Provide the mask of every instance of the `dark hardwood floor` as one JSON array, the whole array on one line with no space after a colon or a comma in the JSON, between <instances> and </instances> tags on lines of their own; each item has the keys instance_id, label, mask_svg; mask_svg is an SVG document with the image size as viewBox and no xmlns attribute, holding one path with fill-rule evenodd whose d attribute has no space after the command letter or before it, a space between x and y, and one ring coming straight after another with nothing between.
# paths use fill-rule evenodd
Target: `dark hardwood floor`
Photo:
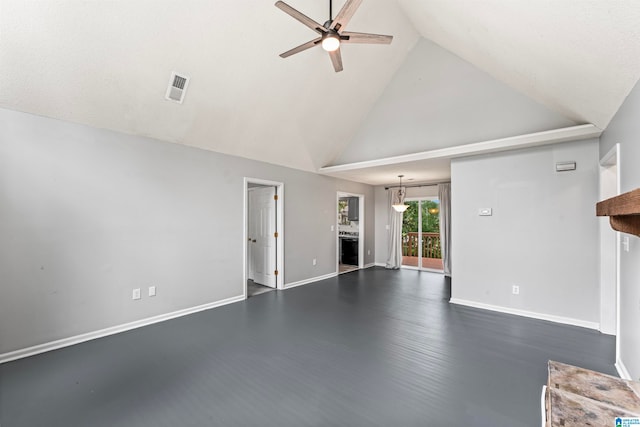
<instances>
[{"instance_id":1,"label":"dark hardwood floor","mask_svg":"<svg viewBox=\"0 0 640 427\"><path fill-rule=\"evenodd\" d=\"M511 427L540 425L540 390L546 379L546 361L552 359L614 374L614 339L594 331L448 304L450 289L442 275L415 271L372 268L284 291L270 292L245 301L28 358L0 365L0 423L1 427L144 426L439 426Z\"/></svg>"}]
</instances>

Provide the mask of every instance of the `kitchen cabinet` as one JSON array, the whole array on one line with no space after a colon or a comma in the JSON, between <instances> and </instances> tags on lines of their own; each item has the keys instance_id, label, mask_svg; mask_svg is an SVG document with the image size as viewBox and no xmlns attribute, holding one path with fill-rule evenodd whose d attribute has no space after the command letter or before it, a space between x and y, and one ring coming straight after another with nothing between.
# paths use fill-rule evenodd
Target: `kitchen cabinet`
<instances>
[{"instance_id":1,"label":"kitchen cabinet","mask_svg":"<svg viewBox=\"0 0 640 427\"><path fill-rule=\"evenodd\" d=\"M355 197L352 197L348 199L348 220L351 221L359 221L359 198Z\"/></svg>"}]
</instances>

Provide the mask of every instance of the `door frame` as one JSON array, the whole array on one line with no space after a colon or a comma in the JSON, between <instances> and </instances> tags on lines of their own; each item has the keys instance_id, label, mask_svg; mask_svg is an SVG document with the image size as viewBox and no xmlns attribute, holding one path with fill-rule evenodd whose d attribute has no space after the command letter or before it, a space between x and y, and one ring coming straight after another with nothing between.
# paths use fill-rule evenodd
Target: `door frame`
<instances>
[{"instance_id":1,"label":"door frame","mask_svg":"<svg viewBox=\"0 0 640 427\"><path fill-rule=\"evenodd\" d=\"M405 198L405 202L416 201L418 202L418 234L419 238L418 255L418 267L406 266L401 264L400 268L437 273L444 274L444 270L433 269L422 266L422 242L424 230L423 232L422 227L422 205L423 201L434 200L438 200L439 205L440 203L438 196L417 196L415 197L409 197Z\"/></svg>"},{"instance_id":2,"label":"door frame","mask_svg":"<svg viewBox=\"0 0 640 427\"><path fill-rule=\"evenodd\" d=\"M339 229L337 208L340 198L347 197L358 197L359 220L358 223L358 269L364 269L364 258L365 256L364 251L365 245L364 238L365 234L364 230L365 220L365 196L362 194L353 193L337 190L334 208L336 212L335 219L335 234L336 238L335 242L336 254L336 273L339 273L340 250Z\"/></svg>"},{"instance_id":3,"label":"door frame","mask_svg":"<svg viewBox=\"0 0 640 427\"><path fill-rule=\"evenodd\" d=\"M601 273L600 280L600 301L601 305L600 312L600 332L611 334L614 331L616 338L616 360L619 360L620 312L620 255L621 233L611 230L609 223L608 217L602 217L600 223L600 269ZM599 165L600 199L609 198L620 194L620 149L619 144L615 144L600 160ZM607 290L611 291L611 284L605 282L602 271L605 269L610 269L615 267L615 324L615 328L603 328L602 326L606 313L602 306L603 302L603 297ZM603 254L611 251L611 240L602 239L604 230L615 233L615 259L612 266L610 257L607 261ZM616 168L614 176L610 172L612 167ZM610 187L614 187L612 192ZM605 322L610 323L610 319Z\"/></svg>"},{"instance_id":4,"label":"door frame","mask_svg":"<svg viewBox=\"0 0 640 427\"><path fill-rule=\"evenodd\" d=\"M249 184L255 184L265 186L272 186L276 187L276 193L278 196L276 203L276 225L278 236L276 239L276 267L278 274L276 277L276 289L280 290L284 289L284 253L285 249L284 244L284 236L285 232L284 225L284 183L281 182L249 177L244 177L243 192L243 270L242 279L243 277L243 298L247 298L248 257L248 251L249 247L247 243L248 235L249 216L248 209L249 207L248 202Z\"/></svg>"}]
</instances>

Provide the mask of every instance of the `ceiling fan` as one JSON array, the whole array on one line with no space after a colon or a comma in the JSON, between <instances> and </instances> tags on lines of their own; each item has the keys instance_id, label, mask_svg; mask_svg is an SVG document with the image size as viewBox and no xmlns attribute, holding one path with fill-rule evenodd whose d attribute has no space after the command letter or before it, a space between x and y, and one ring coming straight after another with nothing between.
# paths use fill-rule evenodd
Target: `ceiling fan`
<instances>
[{"instance_id":1,"label":"ceiling fan","mask_svg":"<svg viewBox=\"0 0 640 427\"><path fill-rule=\"evenodd\" d=\"M281 54L280 57L285 58L308 49L317 45L321 44L324 50L328 52L336 73L343 70L342 60L339 46L343 43L384 44L390 44L394 36L365 33L349 32L343 30L346 26L363 0L347 0L335 18L332 17L332 0L329 0L329 19L322 25L298 11L282 1L276 1L275 6L318 33L319 37L292 49Z\"/></svg>"}]
</instances>

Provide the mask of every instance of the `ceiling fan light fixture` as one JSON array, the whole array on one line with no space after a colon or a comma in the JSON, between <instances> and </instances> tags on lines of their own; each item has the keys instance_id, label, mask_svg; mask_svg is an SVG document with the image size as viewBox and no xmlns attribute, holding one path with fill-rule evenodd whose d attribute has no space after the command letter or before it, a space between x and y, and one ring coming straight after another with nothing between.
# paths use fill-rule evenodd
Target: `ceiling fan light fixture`
<instances>
[{"instance_id":1,"label":"ceiling fan light fixture","mask_svg":"<svg viewBox=\"0 0 640 427\"><path fill-rule=\"evenodd\" d=\"M329 33L327 33L327 35L323 37L322 42L322 47L325 51L330 52L336 51L340 46L340 41L339 37L335 34Z\"/></svg>"}]
</instances>

